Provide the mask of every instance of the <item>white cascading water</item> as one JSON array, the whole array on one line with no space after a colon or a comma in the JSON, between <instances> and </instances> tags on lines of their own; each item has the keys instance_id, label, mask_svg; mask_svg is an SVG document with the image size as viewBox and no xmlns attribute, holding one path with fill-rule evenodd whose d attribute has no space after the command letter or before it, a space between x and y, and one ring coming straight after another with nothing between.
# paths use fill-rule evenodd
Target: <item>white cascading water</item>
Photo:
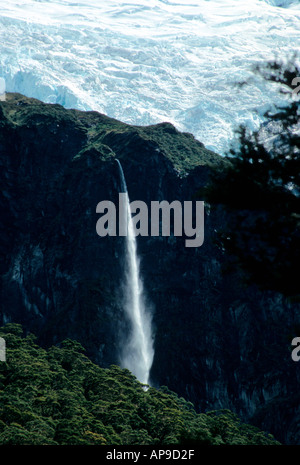
<instances>
[{"instance_id":1,"label":"white cascading water","mask_svg":"<svg viewBox=\"0 0 300 465\"><path fill-rule=\"evenodd\" d=\"M131 324L131 333L123 348L121 360L121 365L131 371L142 384L149 384L149 376L154 354L151 324L151 313L146 309L143 285L140 276L140 271L135 232L131 214L129 197L125 178L121 164L118 159L117 161L119 167L121 180L121 188L125 195L124 197L126 204L123 211L126 212L127 229L126 242L126 258L124 308Z\"/></svg>"}]
</instances>

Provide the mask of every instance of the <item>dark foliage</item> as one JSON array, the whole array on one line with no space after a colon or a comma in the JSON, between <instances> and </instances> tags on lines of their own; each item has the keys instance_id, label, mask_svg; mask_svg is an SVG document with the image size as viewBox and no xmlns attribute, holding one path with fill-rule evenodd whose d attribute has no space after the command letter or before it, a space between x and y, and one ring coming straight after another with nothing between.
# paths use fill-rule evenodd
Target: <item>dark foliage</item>
<instances>
[{"instance_id":1,"label":"dark foliage","mask_svg":"<svg viewBox=\"0 0 300 465\"><path fill-rule=\"evenodd\" d=\"M94 364L83 354L84 350L80 344L71 340L64 341L59 347L54 346L46 350L38 346L32 333L23 338L21 325L9 324L0 329L0 336L5 338L7 347L7 362L0 362L0 445L56 445L183 444L278 444L271 435L265 433L252 426L242 423L234 414L227 410L197 415L192 404L164 387L157 389L151 387L146 391L131 373L116 366L104 369Z\"/></svg>"},{"instance_id":2,"label":"dark foliage","mask_svg":"<svg viewBox=\"0 0 300 465\"><path fill-rule=\"evenodd\" d=\"M210 184L205 191L206 200L214 205L221 204L226 208L228 221L220 236L221 244L230 254L232 261L245 271L249 280L266 289L277 291L296 300L299 299L299 276L300 202L300 148L299 97L295 85L300 74L300 70L292 58L286 63L276 61L257 68L258 72L267 80L281 85L280 92L286 95L287 100L286 105L266 113L266 121L257 132L250 132L243 126L238 129L238 148L232 148L226 157L226 164L221 168L213 171Z\"/></svg>"}]
</instances>

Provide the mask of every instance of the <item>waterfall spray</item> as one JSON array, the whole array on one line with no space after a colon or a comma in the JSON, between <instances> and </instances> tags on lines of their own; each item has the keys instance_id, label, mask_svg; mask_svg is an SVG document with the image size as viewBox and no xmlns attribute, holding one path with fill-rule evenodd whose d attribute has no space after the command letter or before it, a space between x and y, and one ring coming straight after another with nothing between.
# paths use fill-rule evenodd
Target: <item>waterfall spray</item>
<instances>
[{"instance_id":1,"label":"waterfall spray","mask_svg":"<svg viewBox=\"0 0 300 465\"><path fill-rule=\"evenodd\" d=\"M125 178L121 164L117 159L120 173L122 191L125 193L123 210L125 215L124 219L127 224L126 247L125 293L124 300L124 309L129 319L131 326L131 332L130 337L126 342L122 352L121 363L123 367L129 369L137 378L142 384L149 384L149 375L153 360L154 352L151 325L151 316L146 307L142 281L140 275L140 270L135 233L130 208L130 202Z\"/></svg>"}]
</instances>

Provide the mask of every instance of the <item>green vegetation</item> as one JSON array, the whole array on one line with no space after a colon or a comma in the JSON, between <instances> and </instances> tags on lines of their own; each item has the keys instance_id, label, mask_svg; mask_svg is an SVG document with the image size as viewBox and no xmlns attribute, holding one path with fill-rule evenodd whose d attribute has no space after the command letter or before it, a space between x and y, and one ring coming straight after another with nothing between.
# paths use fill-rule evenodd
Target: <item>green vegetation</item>
<instances>
[{"instance_id":1,"label":"green vegetation","mask_svg":"<svg viewBox=\"0 0 300 465\"><path fill-rule=\"evenodd\" d=\"M115 365L106 370L94 364L83 354L84 350L78 342L67 340L46 350L37 345L34 336L30 334L25 337L21 326L16 324L8 324L0 329L0 336L6 340L7 351L6 362L0 362L0 445L96 445L191 444L195 445L215 444L278 444L271 435L265 433L252 426L241 423L233 413L227 410L202 414L196 413L192 404L179 397L165 387L157 389L151 387L146 391L130 372Z\"/></svg>"},{"instance_id":2,"label":"green vegetation","mask_svg":"<svg viewBox=\"0 0 300 465\"><path fill-rule=\"evenodd\" d=\"M169 159L177 170L183 175L187 174L192 169L198 166L219 165L223 164L222 158L215 153L209 150L191 134L179 132L174 126L169 123L162 123L156 125L144 127L140 129L142 136L147 140L153 141L158 144L158 149Z\"/></svg>"},{"instance_id":3,"label":"green vegetation","mask_svg":"<svg viewBox=\"0 0 300 465\"><path fill-rule=\"evenodd\" d=\"M16 93L7 93L6 101L0 104L0 125L9 123L11 131L22 126L34 132L39 143L43 140L48 140L49 136L55 141L63 140L64 144L59 147L59 153L67 142L75 149L74 161L78 162L87 156L108 160L116 156L121 159L125 157L137 162L141 165L147 165L147 157L158 151L160 155L170 161L180 176L184 176L197 166L223 165L223 158L209 150L191 134L180 132L169 122L146 126L135 126L124 123L97 112L91 111L84 112L76 110L67 110L59 104L46 104L36 99L28 98ZM68 128L72 128L72 139L76 133L75 140L71 142L67 136ZM53 148L52 144L46 143L50 154L57 152L57 147ZM78 168L82 169L82 165L77 164ZM1 111L5 119L1 118Z\"/></svg>"},{"instance_id":4,"label":"green vegetation","mask_svg":"<svg viewBox=\"0 0 300 465\"><path fill-rule=\"evenodd\" d=\"M266 113L267 121L258 131L251 133L242 126L239 130L239 147L232 149L225 159L227 164L213 170L210 184L204 193L205 199L210 203L216 205L221 204L226 211L228 221L220 235L221 244L231 255L233 264L240 267L247 275L249 281L255 283L264 289L278 291L296 301L300 300L299 290L300 230L300 144L299 121L300 112L299 95L295 94L295 83L299 76L300 70L293 57L285 63L274 61L256 69L265 80L279 84L281 92L287 95L286 105Z\"/></svg>"},{"instance_id":5,"label":"green vegetation","mask_svg":"<svg viewBox=\"0 0 300 465\"><path fill-rule=\"evenodd\" d=\"M115 122L109 126L105 125L101 120L101 125L97 126L94 142L105 144L111 148L121 160L125 155L141 165L147 165L147 159L148 155L158 152L164 157L169 160L181 176L185 176L193 169L198 166L223 165L222 157L209 150L206 149L202 143L196 140L192 134L179 132L173 125L167 122L143 127L126 125Z\"/></svg>"}]
</instances>

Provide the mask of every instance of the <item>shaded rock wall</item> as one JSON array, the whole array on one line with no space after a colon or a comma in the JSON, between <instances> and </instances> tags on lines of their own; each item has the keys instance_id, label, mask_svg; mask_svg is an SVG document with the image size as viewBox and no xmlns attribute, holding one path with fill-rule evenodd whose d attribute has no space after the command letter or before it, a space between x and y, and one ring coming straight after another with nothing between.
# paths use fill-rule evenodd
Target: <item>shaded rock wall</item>
<instances>
[{"instance_id":1,"label":"shaded rock wall","mask_svg":"<svg viewBox=\"0 0 300 465\"><path fill-rule=\"evenodd\" d=\"M93 361L103 366L118 363L122 336L128 329L121 303L121 288L123 281L124 237L99 237L96 233L96 205L102 200L113 200L117 205L120 182L115 156L121 160L131 200L142 200L149 204L153 200L193 200L207 179L211 164L222 163L222 158L207 150L189 134L180 133L168 123L142 128L129 126L96 113L66 110L57 105L49 105L15 94L8 94L8 101L0 103L0 157L1 207L0 244L1 297L0 316L2 324L12 321L22 323L26 330L36 333L42 345L50 345L68 337L80 341ZM284 442L300 444L299 422L299 367L290 357L290 342L299 321L299 306L290 303L275 293L262 292L253 286L246 285L240 272L230 269L223 273L227 258L217 244L218 232L226 220L224 211L205 205L205 242L200 248L185 248L184 237L138 237L138 247L144 284L152 310L155 335L155 355L151 376L153 385L165 385L191 401L202 411L218 408L230 408L243 418L274 434L277 439Z\"/></svg>"}]
</instances>

